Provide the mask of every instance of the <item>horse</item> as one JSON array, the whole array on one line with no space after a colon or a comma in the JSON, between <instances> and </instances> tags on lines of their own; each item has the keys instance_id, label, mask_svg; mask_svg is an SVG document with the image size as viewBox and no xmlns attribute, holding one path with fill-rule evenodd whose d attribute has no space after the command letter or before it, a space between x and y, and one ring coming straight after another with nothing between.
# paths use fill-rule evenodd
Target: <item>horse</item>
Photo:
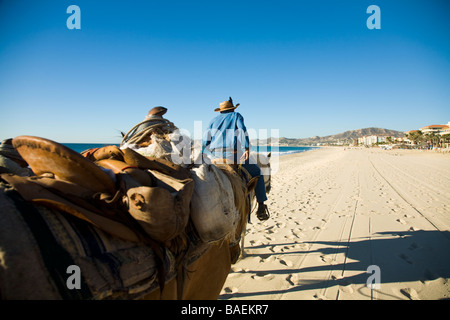
<instances>
[{"instance_id":1,"label":"horse","mask_svg":"<svg viewBox=\"0 0 450 320\"><path fill-rule=\"evenodd\" d=\"M231 265L237 262L240 257L240 239L247 226L248 216L250 209L249 193L256 187L257 177L253 178L247 183L245 179L231 166L226 164L216 164L228 177L232 186L235 199L235 204L241 216L236 228L233 236L225 241L214 243L210 246L209 250L187 268L187 280L183 289L182 299L204 300L213 298L217 299L219 295L231 269Z\"/></svg>"},{"instance_id":2,"label":"horse","mask_svg":"<svg viewBox=\"0 0 450 320\"><path fill-rule=\"evenodd\" d=\"M269 194L271 189L271 165L270 167L271 151L267 154L259 153L253 153L250 155L251 163L257 163L261 169L261 173L264 179L266 194ZM241 252L240 256L241 258L245 256L245 237L246 229L243 229L241 236ZM251 208L249 215L249 217L256 207L256 196L253 190L249 195L250 198Z\"/></svg>"},{"instance_id":3,"label":"horse","mask_svg":"<svg viewBox=\"0 0 450 320\"><path fill-rule=\"evenodd\" d=\"M235 204L240 216L234 231L230 236L214 243L203 243L197 235L193 224L189 220L182 232L174 238L163 242L141 237L134 238L128 236L127 229L120 231L128 237L117 236L102 224L90 223L65 207L59 206L49 206L47 202L27 200L11 181L23 181L13 174L2 174L0 180L0 262L0 299L92 299L99 300L122 299L184 299L190 300L205 299L217 299L229 273L232 264L238 260L240 253L240 238L246 228L251 203L248 195L256 187L257 177L247 181L230 166L216 164L232 184ZM38 193L55 192L52 188L48 190L37 190ZM107 205L113 205L114 199L108 198ZM40 177L33 178L29 181L38 181Z\"/></svg>"}]
</instances>

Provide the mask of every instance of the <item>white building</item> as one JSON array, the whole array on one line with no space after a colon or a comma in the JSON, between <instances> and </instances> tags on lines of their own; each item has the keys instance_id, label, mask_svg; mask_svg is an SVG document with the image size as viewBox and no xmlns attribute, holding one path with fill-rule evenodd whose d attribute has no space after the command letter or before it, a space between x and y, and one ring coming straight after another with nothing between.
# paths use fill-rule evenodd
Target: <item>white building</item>
<instances>
[{"instance_id":1,"label":"white building","mask_svg":"<svg viewBox=\"0 0 450 320\"><path fill-rule=\"evenodd\" d=\"M373 135L371 136L366 136L359 138L358 139L358 144L366 145L370 146L377 143L382 142L386 142L386 137L384 136L377 136Z\"/></svg>"},{"instance_id":2,"label":"white building","mask_svg":"<svg viewBox=\"0 0 450 320\"><path fill-rule=\"evenodd\" d=\"M449 134L450 132L450 122L446 125L431 125L420 128L420 130L423 134L432 133L443 135L445 134Z\"/></svg>"}]
</instances>

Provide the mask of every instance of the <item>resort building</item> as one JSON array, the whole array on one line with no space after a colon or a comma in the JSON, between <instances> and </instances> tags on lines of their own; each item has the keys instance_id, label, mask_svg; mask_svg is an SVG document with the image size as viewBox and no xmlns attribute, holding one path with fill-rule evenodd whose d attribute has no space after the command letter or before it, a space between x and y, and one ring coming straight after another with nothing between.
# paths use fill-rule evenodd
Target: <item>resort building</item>
<instances>
[{"instance_id":1,"label":"resort building","mask_svg":"<svg viewBox=\"0 0 450 320\"><path fill-rule=\"evenodd\" d=\"M420 128L420 130L412 130L405 132L405 136L406 136L404 140L412 145L420 145L429 149L432 148L450 148L450 140L448 136L450 133L450 121L447 125L430 125ZM420 133L418 135L414 133Z\"/></svg>"},{"instance_id":2,"label":"resort building","mask_svg":"<svg viewBox=\"0 0 450 320\"><path fill-rule=\"evenodd\" d=\"M447 123L446 128L443 128L440 133L441 135L450 134L450 122L448 122L448 125Z\"/></svg>"},{"instance_id":3,"label":"resort building","mask_svg":"<svg viewBox=\"0 0 450 320\"><path fill-rule=\"evenodd\" d=\"M432 133L438 134L440 135L449 134L450 132L450 122L446 125L431 125L420 128L420 132L421 130L423 134Z\"/></svg>"},{"instance_id":4,"label":"resort building","mask_svg":"<svg viewBox=\"0 0 450 320\"><path fill-rule=\"evenodd\" d=\"M358 138L358 144L361 145L365 145L370 146L377 143L382 142L386 142L386 137L384 136L377 136L373 135L371 136L366 136Z\"/></svg>"}]
</instances>

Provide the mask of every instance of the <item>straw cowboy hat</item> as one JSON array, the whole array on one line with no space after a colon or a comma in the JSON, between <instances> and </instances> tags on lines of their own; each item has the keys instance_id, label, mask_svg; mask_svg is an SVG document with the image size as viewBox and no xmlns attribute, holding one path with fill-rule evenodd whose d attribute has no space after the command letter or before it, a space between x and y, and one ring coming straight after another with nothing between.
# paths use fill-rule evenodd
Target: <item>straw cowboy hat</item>
<instances>
[{"instance_id":1,"label":"straw cowboy hat","mask_svg":"<svg viewBox=\"0 0 450 320\"><path fill-rule=\"evenodd\" d=\"M215 109L214 111L216 112L220 111L221 112L229 110L233 110L237 108L240 104L239 103L234 106L233 103L231 96L228 101L222 101L224 102L220 103L220 107Z\"/></svg>"},{"instance_id":2,"label":"straw cowboy hat","mask_svg":"<svg viewBox=\"0 0 450 320\"><path fill-rule=\"evenodd\" d=\"M148 116L157 115L155 116L160 116L164 115L167 111L167 108L160 106L158 106L153 108L149 111Z\"/></svg>"}]
</instances>

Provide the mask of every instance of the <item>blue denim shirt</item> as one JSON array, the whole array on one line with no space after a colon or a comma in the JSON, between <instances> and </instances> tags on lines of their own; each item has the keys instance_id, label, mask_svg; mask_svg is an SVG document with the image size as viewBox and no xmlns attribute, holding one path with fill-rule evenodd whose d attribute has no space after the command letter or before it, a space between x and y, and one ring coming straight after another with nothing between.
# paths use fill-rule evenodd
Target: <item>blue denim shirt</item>
<instances>
[{"instance_id":1,"label":"blue denim shirt","mask_svg":"<svg viewBox=\"0 0 450 320\"><path fill-rule=\"evenodd\" d=\"M221 113L211 121L203 137L203 150L207 150L211 152L221 150L224 152L236 151L242 154L245 150L250 148L250 144L247 130L244 123L244 119L240 113L231 111Z\"/></svg>"}]
</instances>

